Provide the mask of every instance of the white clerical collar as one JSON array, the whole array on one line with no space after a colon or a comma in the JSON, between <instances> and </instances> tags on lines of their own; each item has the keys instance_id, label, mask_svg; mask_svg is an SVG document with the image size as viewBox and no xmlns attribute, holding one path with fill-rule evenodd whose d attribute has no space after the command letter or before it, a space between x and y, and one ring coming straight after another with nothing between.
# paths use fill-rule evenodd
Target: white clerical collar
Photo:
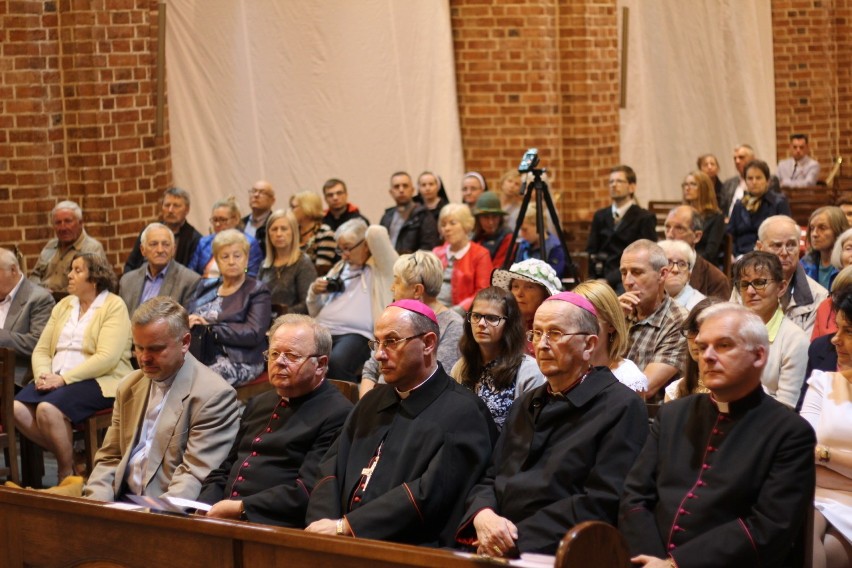
<instances>
[{"instance_id":1,"label":"white clerical collar","mask_svg":"<svg viewBox=\"0 0 852 568\"><path fill-rule=\"evenodd\" d=\"M430 380L434 375L438 368L437 365L432 373L424 380L420 383L407 391L401 391L395 388L396 393L400 396L401 399L405 399L413 392Z\"/></svg>"}]
</instances>

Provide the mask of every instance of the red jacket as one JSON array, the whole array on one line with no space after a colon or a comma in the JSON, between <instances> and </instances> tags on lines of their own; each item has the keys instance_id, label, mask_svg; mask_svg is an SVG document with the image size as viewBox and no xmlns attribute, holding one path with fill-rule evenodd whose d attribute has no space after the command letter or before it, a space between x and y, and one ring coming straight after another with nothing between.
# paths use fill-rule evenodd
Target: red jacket
<instances>
[{"instance_id":1,"label":"red jacket","mask_svg":"<svg viewBox=\"0 0 852 568\"><path fill-rule=\"evenodd\" d=\"M487 249L476 243L471 242L469 251L460 259L456 259L451 279L452 301L453 305L458 305L468 311L476 293L490 285L492 266L490 254ZM450 246L446 244L433 249L433 251L440 259L444 268L448 266L447 255Z\"/></svg>"}]
</instances>

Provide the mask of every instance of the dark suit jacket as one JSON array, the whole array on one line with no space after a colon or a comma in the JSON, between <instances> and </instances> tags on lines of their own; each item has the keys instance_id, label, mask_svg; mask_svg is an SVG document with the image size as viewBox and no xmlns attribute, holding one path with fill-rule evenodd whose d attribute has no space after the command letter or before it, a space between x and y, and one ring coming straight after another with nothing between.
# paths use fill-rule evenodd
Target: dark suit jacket
<instances>
[{"instance_id":1,"label":"dark suit jacket","mask_svg":"<svg viewBox=\"0 0 852 568\"><path fill-rule=\"evenodd\" d=\"M233 362L255 364L263 361L262 353L267 347L267 333L271 322L271 294L265 284L251 277L246 277L245 281L237 292L222 298L222 308L217 321L212 327L218 344L222 345L226 354ZM215 299L222 279L200 279L188 309L189 313L195 313L196 308Z\"/></svg>"},{"instance_id":2,"label":"dark suit jacket","mask_svg":"<svg viewBox=\"0 0 852 568\"><path fill-rule=\"evenodd\" d=\"M288 405L273 389L250 399L242 415L240 429L227 457L220 466L209 474L202 487L198 501L214 504L224 499L238 499L242 501L248 521L303 529L309 495L318 479L320 461L337 436L353 405L329 381L324 381L319 387L304 396L290 399Z\"/></svg>"},{"instance_id":3,"label":"dark suit jacket","mask_svg":"<svg viewBox=\"0 0 852 568\"><path fill-rule=\"evenodd\" d=\"M430 251L439 244L440 240L435 220L426 207L418 204L414 208L400 230L394 249L400 254L412 253L418 250ZM390 230L391 224L396 207L387 208L379 224Z\"/></svg>"},{"instance_id":4,"label":"dark suit jacket","mask_svg":"<svg viewBox=\"0 0 852 568\"><path fill-rule=\"evenodd\" d=\"M33 283L24 277L18 290L11 304L3 327L0 331L0 347L12 349L16 352L15 383L22 387L24 379L32 368L30 358L41 334L50 317L55 301L50 291Z\"/></svg>"},{"instance_id":5,"label":"dark suit jacket","mask_svg":"<svg viewBox=\"0 0 852 568\"><path fill-rule=\"evenodd\" d=\"M186 308L192 296L201 277L195 272L172 260L168 268L159 292L159 296L169 296ZM119 294L127 305L128 311L131 316L140 303L141 296L143 291L148 264L146 262L139 268L124 274L120 281Z\"/></svg>"},{"instance_id":6,"label":"dark suit jacket","mask_svg":"<svg viewBox=\"0 0 852 568\"><path fill-rule=\"evenodd\" d=\"M598 255L601 259L602 270L598 271L595 260L590 258L590 277L599 278L605 278L614 290L621 290L620 260L623 250L634 241L641 239L657 240L656 226L657 222L656 217L653 213L640 207L634 203L626 212L617 227L614 222L610 205L595 212L589 234L587 246L587 252L591 255Z\"/></svg>"},{"instance_id":7,"label":"dark suit jacket","mask_svg":"<svg viewBox=\"0 0 852 568\"><path fill-rule=\"evenodd\" d=\"M188 266L198 242L202 236L194 227L187 222L185 222L176 235L178 241L174 259L184 266ZM141 240L141 232L125 264L123 272L126 273L138 268L145 262L145 258L142 256L140 248Z\"/></svg>"}]
</instances>

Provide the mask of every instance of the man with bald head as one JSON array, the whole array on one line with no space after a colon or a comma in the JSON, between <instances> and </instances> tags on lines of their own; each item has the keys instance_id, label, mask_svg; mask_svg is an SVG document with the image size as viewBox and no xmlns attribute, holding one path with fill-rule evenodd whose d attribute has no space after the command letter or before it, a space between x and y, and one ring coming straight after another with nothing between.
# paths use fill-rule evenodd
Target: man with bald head
<instances>
[{"instance_id":1,"label":"man with bald head","mask_svg":"<svg viewBox=\"0 0 852 568\"><path fill-rule=\"evenodd\" d=\"M733 159L737 174L724 182L719 206L726 217L730 217L734 203L741 200L746 190L746 186L744 169L745 165L755 159L755 152L751 145L747 144L741 144L734 149Z\"/></svg>"},{"instance_id":2,"label":"man with bald head","mask_svg":"<svg viewBox=\"0 0 852 568\"><path fill-rule=\"evenodd\" d=\"M89 253L104 256L104 249L98 241L87 234L83 225L83 213L79 205L72 201L62 201L55 206L51 213L51 217L56 237L50 239L41 252L37 263L29 277L32 282L48 289L52 292L67 292L68 276L73 258L76 253Z\"/></svg>"},{"instance_id":3,"label":"man with bald head","mask_svg":"<svg viewBox=\"0 0 852 568\"><path fill-rule=\"evenodd\" d=\"M321 479L311 494L307 515L308 531L327 535L352 536L427 546L451 546L463 511L464 497L485 470L497 434L489 410L478 397L448 376L437 362L436 353L439 331L435 312L418 300L400 300L387 307L376 323L370 346L387 384L379 384L360 400L346 421L339 437L326 455L321 466Z\"/></svg>"},{"instance_id":4,"label":"man with bald head","mask_svg":"<svg viewBox=\"0 0 852 568\"><path fill-rule=\"evenodd\" d=\"M22 276L18 260L12 251L0 247L0 347L14 350L16 354L15 367L15 381L17 385L22 386L30 368L30 358L34 348L49 318L55 303L53 296L45 289L32 283Z\"/></svg>"},{"instance_id":5,"label":"man with bald head","mask_svg":"<svg viewBox=\"0 0 852 568\"><path fill-rule=\"evenodd\" d=\"M490 556L513 556L517 551L554 554L561 539L569 528L583 521L596 520L616 524L619 499L626 475L645 441L648 429L647 413L640 397L619 382L607 367L591 367L591 357L598 340L598 319L594 306L585 298L573 292L562 292L547 299L535 313L533 329L526 334L535 348L536 360L548 383L524 394L513 403L486 474L468 495L465 516L457 534L458 542L476 547L478 553Z\"/></svg>"},{"instance_id":6,"label":"man with bald head","mask_svg":"<svg viewBox=\"0 0 852 568\"><path fill-rule=\"evenodd\" d=\"M259 180L253 184L252 188L248 190L249 200L249 205L251 209L251 213L242 219L244 226L244 233L254 238L261 244L261 248L265 248L266 223L270 215L275 201L275 194L270 183L265 180Z\"/></svg>"},{"instance_id":7,"label":"man with bald head","mask_svg":"<svg viewBox=\"0 0 852 568\"><path fill-rule=\"evenodd\" d=\"M694 250L701 239L703 234L703 223L700 213L689 205L682 205L672 209L667 216L665 223L665 233L666 239L683 241ZM715 266L700 255L696 253L696 261L690 277L689 284L694 288L706 296L711 296L726 300L730 298L731 290L731 283L725 274Z\"/></svg>"},{"instance_id":8,"label":"man with bald head","mask_svg":"<svg viewBox=\"0 0 852 568\"><path fill-rule=\"evenodd\" d=\"M785 215L777 215L767 218L758 229L758 239L754 249L775 254L780 260L784 279L788 282L787 290L781 298L781 304L786 317L802 328L809 338L813 330L817 308L828 296L828 291L818 283L807 276L799 261L799 242L802 231L794 219ZM738 301L739 290L734 289L732 299Z\"/></svg>"}]
</instances>

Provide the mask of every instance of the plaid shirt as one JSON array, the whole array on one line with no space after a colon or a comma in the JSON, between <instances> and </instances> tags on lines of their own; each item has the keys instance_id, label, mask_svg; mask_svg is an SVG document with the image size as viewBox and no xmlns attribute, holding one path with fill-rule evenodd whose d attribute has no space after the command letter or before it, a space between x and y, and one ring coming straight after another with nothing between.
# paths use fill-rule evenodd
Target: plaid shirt
<instances>
[{"instance_id":1,"label":"plaid shirt","mask_svg":"<svg viewBox=\"0 0 852 568\"><path fill-rule=\"evenodd\" d=\"M666 294L663 302L651 315L643 320L634 322L628 320L630 343L627 358L634 362L640 369L644 369L648 363L663 363L679 369L682 373L685 368L686 359L688 352L686 339L681 332L682 325L688 313L685 309L675 302Z\"/></svg>"}]
</instances>

